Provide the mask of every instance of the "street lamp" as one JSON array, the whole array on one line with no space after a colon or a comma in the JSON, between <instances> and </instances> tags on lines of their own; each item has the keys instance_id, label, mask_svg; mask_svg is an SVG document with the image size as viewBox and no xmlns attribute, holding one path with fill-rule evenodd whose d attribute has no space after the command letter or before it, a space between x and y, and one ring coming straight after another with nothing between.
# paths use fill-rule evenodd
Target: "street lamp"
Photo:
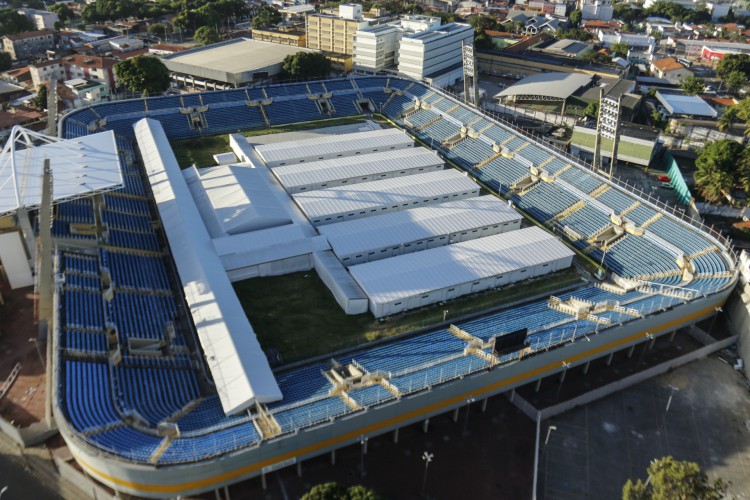
<instances>
[{"instance_id":1,"label":"street lamp","mask_svg":"<svg viewBox=\"0 0 750 500\"><path fill-rule=\"evenodd\" d=\"M477 400L473 397L469 397L466 401L467 405L466 413L465 422L463 430L463 437L465 437L466 436L469 418L470 405L476 401Z\"/></svg>"},{"instance_id":2,"label":"street lamp","mask_svg":"<svg viewBox=\"0 0 750 500\"><path fill-rule=\"evenodd\" d=\"M364 457L365 459L365 451L368 439L366 436L362 436L360 440L361 448L361 476L363 479L366 475Z\"/></svg>"},{"instance_id":3,"label":"street lamp","mask_svg":"<svg viewBox=\"0 0 750 500\"><path fill-rule=\"evenodd\" d=\"M422 456L422 458L425 462L425 467L423 479L422 492L422 496L426 495L425 494L427 481L427 476L429 464L430 464L434 457L434 453L429 453L425 451Z\"/></svg>"},{"instance_id":4,"label":"street lamp","mask_svg":"<svg viewBox=\"0 0 750 500\"><path fill-rule=\"evenodd\" d=\"M714 326L719 313L723 312L723 308L721 307L716 307L714 308L716 313L713 318L708 334L711 335Z\"/></svg>"},{"instance_id":5,"label":"street lamp","mask_svg":"<svg viewBox=\"0 0 750 500\"><path fill-rule=\"evenodd\" d=\"M446 320L446 318L449 311L447 310L443 310L443 324Z\"/></svg>"}]
</instances>

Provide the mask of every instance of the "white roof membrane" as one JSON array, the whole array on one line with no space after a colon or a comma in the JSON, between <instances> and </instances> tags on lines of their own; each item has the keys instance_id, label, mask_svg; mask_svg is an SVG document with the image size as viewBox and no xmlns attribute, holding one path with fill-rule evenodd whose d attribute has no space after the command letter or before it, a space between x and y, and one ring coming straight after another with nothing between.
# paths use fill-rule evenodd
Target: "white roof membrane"
<instances>
[{"instance_id":1,"label":"white roof membrane","mask_svg":"<svg viewBox=\"0 0 750 500\"><path fill-rule=\"evenodd\" d=\"M277 164L281 162L291 163L299 160L316 158L333 154L364 150L370 150L374 148L388 150L392 147L400 148L409 145L413 145L414 141L404 132L397 129L385 129L318 137L303 140L282 142L255 146L256 151L264 162L271 164Z\"/></svg>"},{"instance_id":2,"label":"white roof membrane","mask_svg":"<svg viewBox=\"0 0 750 500\"><path fill-rule=\"evenodd\" d=\"M194 324L225 413L230 414L238 413L258 402L265 403L282 399L282 395L268 362L217 255L208 232L200 222L200 215L161 125L158 121L144 118L134 125L135 134L166 235L174 252L173 256Z\"/></svg>"},{"instance_id":3,"label":"white roof membrane","mask_svg":"<svg viewBox=\"0 0 750 500\"><path fill-rule=\"evenodd\" d=\"M505 223L522 219L521 215L505 202L491 195L452 201L436 205L419 207L403 211L384 214L362 219L357 219L318 227L320 233L326 236L335 253L340 257L401 244L475 228Z\"/></svg>"},{"instance_id":4,"label":"white roof membrane","mask_svg":"<svg viewBox=\"0 0 750 500\"><path fill-rule=\"evenodd\" d=\"M114 132L109 131L67 140L44 136L15 126L0 156L0 215L15 212L19 207L36 208L41 203L44 160L49 159L52 173L52 187L53 203L122 187L123 181ZM28 145L41 140L45 142L40 145Z\"/></svg>"},{"instance_id":5,"label":"white roof membrane","mask_svg":"<svg viewBox=\"0 0 750 500\"><path fill-rule=\"evenodd\" d=\"M428 200L457 192L478 190L479 186L468 177L454 169L450 169L435 172L392 178L348 186L340 186L321 190L298 193L292 196L310 220L316 219L335 214L364 211L383 206L400 205L417 201Z\"/></svg>"},{"instance_id":6,"label":"white roof membrane","mask_svg":"<svg viewBox=\"0 0 750 500\"><path fill-rule=\"evenodd\" d=\"M573 256L573 252L552 235L535 226L528 228L394 257L353 266L349 268L351 274L373 303L386 303L484 278L502 274Z\"/></svg>"}]
</instances>

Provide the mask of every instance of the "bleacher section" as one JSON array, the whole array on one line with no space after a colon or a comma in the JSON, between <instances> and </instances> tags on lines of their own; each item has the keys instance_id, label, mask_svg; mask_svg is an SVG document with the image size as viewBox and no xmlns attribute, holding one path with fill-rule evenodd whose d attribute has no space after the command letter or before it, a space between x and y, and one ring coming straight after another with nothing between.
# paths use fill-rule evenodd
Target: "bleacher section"
<instances>
[{"instance_id":1,"label":"bleacher section","mask_svg":"<svg viewBox=\"0 0 750 500\"><path fill-rule=\"evenodd\" d=\"M148 183L142 183L140 165L128 139L133 137L132 124L146 115L161 121L170 140L266 127L259 106L247 106L247 101L273 99L263 107L272 125L328 118L307 95L330 92L335 116L355 115L356 89L396 124L405 124L403 115L419 98L433 104L430 110L420 110L407 118L414 134L539 221L548 221L580 201L574 190L564 189L553 177L535 181L527 191L510 187L531 175L527 160L549 174L596 198L599 202L638 226L650 222L646 229L664 241L627 233L605 249L594 247L589 256L620 276L712 293L732 284L732 266L716 242L666 215L654 220L657 210L616 185L602 191L603 180L539 144L532 144L521 132L507 129L435 90L414 82L384 77L349 79L248 89L106 103L69 112L60 123L63 137L76 137L104 129L116 130L125 180L124 189L99 197L102 207L83 200L57 205L54 226L56 236L67 236L73 223L97 224L98 249L58 253L58 383L60 406L80 440L105 453L145 464L173 464L204 460L264 442L262 420L276 430L269 437L291 433L394 399L394 392L404 394L421 391L459 377L607 331L607 320L615 325L638 318L612 308L599 314L599 321L574 317L538 300L455 325L482 343L527 327L529 346L494 359L490 348L476 346L445 328L351 351L336 360L343 365L351 363L367 374L389 382L388 388L371 380L366 387L335 387L326 374L328 361L294 367L275 374L284 399L234 416L226 416L204 368L202 356L178 294L173 292L174 273L156 215L148 201ZM620 294L589 286L559 296L560 301L573 297L592 304L606 302L646 316L690 299L634 289ZM556 222L588 238L609 223L607 214L589 202ZM206 130L193 129L180 108L205 106ZM665 241L681 249L695 270L695 279L685 284L673 250ZM443 142L460 131L455 119L482 134L444 147ZM129 352L140 340L153 341L159 348L147 355ZM492 144L502 144L505 152L518 152L514 159L495 154ZM160 434L159 424L174 424L177 432L169 436Z\"/></svg>"}]
</instances>

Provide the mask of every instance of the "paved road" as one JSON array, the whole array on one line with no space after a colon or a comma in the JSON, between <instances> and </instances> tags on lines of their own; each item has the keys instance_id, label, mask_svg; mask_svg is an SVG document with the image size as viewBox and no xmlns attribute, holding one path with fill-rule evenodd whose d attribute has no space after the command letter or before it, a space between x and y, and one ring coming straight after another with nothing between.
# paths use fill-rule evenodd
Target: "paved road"
<instances>
[{"instance_id":1,"label":"paved road","mask_svg":"<svg viewBox=\"0 0 750 500\"><path fill-rule=\"evenodd\" d=\"M2 500L56 500L61 498L57 493L49 489L44 485L28 471L26 470L18 457L0 453L0 489L7 487L7 489L2 495Z\"/></svg>"}]
</instances>

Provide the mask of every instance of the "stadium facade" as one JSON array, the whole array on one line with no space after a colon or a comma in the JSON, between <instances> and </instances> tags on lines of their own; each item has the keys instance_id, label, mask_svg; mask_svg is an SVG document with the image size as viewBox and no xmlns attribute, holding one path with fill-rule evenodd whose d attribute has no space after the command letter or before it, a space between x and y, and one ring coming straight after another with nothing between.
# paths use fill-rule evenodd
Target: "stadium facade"
<instances>
[{"instance_id":1,"label":"stadium facade","mask_svg":"<svg viewBox=\"0 0 750 500\"><path fill-rule=\"evenodd\" d=\"M725 240L620 187L570 158L428 86L404 78L368 77L106 103L72 112L61 119L60 134L70 139L109 129L115 131L125 180L122 194L108 194L99 206L79 200L58 205L54 234L66 239L66 218L72 212L86 219L95 209L106 230L88 252L62 251L56 256L55 331L53 338L53 410L58 426L75 459L87 474L120 492L158 498L199 493L259 475L450 410L473 398L489 397L676 330L712 315L726 300L736 281L736 258ZM160 122L169 140L362 113L376 109L495 193L608 269L608 278L557 297L548 297L417 335L401 336L390 342L361 346L336 357L336 366L317 361L272 373L283 398L277 399L262 366L247 366L245 383L259 395L249 406L215 392L224 382L206 377L206 366L212 364L211 341L201 335L199 323L183 330L185 306L173 260L184 248L167 247L160 232L153 201L164 179L146 179L141 160L154 153L135 146L133 124L146 117ZM148 340L159 341L159 356L138 356ZM527 342L503 342L521 330ZM240 410L227 417L227 405Z\"/></svg>"}]
</instances>

